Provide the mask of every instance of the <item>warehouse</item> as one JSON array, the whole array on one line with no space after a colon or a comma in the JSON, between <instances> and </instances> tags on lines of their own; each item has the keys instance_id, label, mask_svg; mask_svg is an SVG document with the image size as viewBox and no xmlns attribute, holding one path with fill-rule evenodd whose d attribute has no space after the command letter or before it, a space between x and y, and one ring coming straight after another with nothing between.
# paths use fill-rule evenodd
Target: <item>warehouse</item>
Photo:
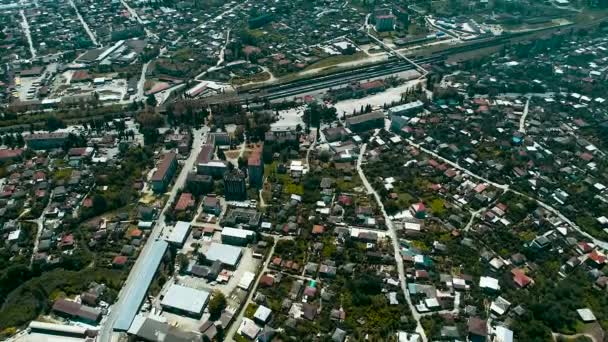
<instances>
[{"instance_id":1,"label":"warehouse","mask_svg":"<svg viewBox=\"0 0 608 342\"><path fill-rule=\"evenodd\" d=\"M209 294L207 291L199 290L187 287L181 285L173 284L166 293L162 299L161 306L167 311L182 315L196 318L200 318L209 299Z\"/></svg>"},{"instance_id":2,"label":"warehouse","mask_svg":"<svg viewBox=\"0 0 608 342\"><path fill-rule=\"evenodd\" d=\"M206 254L205 254L207 261L212 262L218 260L224 265L228 266L232 268L236 268L242 255L242 249L238 247L213 242L210 246Z\"/></svg>"},{"instance_id":3,"label":"warehouse","mask_svg":"<svg viewBox=\"0 0 608 342\"><path fill-rule=\"evenodd\" d=\"M247 245L251 241L252 241L254 236L254 232L250 230L232 228L228 227L224 227L221 234L222 243L233 245L243 246Z\"/></svg>"}]
</instances>

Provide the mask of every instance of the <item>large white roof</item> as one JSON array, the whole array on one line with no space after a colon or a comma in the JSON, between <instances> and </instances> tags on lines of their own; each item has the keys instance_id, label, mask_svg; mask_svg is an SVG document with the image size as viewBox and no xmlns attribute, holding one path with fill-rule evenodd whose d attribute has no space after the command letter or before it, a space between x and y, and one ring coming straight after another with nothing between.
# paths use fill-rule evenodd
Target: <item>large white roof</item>
<instances>
[{"instance_id":1,"label":"large white roof","mask_svg":"<svg viewBox=\"0 0 608 342\"><path fill-rule=\"evenodd\" d=\"M181 285L173 284L166 293L161 303L162 306L170 307L184 311L198 314L201 313L207 303L209 296L209 292L187 287Z\"/></svg>"},{"instance_id":2,"label":"large white roof","mask_svg":"<svg viewBox=\"0 0 608 342\"><path fill-rule=\"evenodd\" d=\"M242 249L238 247L213 242L205 255L207 260L212 261L218 260L227 265L234 266L238 263L242 252Z\"/></svg>"}]
</instances>

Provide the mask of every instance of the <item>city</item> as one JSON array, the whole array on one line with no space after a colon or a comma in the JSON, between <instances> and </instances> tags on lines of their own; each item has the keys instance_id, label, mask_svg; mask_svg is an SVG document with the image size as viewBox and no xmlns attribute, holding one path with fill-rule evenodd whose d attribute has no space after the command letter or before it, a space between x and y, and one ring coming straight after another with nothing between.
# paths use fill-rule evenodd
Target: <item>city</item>
<instances>
[{"instance_id":1,"label":"city","mask_svg":"<svg viewBox=\"0 0 608 342\"><path fill-rule=\"evenodd\" d=\"M0 0L0 59L0 230L4 238L0 250L0 340L15 342L240 341L491 341L555 341L608 342L608 117L608 1L549 0L542 2L488 0L470 1L324 0L255 1L189 0Z\"/></svg>"}]
</instances>

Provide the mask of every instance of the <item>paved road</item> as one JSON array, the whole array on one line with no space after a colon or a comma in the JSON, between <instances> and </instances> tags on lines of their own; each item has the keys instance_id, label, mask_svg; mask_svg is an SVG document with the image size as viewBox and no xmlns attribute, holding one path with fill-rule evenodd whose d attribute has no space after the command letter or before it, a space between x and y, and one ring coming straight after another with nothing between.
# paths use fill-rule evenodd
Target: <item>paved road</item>
<instances>
[{"instance_id":1,"label":"paved road","mask_svg":"<svg viewBox=\"0 0 608 342\"><path fill-rule=\"evenodd\" d=\"M519 124L519 130L520 132L525 134L526 133L525 124L526 119L528 115L529 109L529 104L531 99L529 96L528 98L525 105L522 116L521 116Z\"/></svg>"},{"instance_id":2,"label":"paved road","mask_svg":"<svg viewBox=\"0 0 608 342\"><path fill-rule=\"evenodd\" d=\"M166 214L174 200L178 192L184 185L188 174L194 167L196 159L199 154L209 128L205 126L201 129L193 130L193 148L188 158L184 163L183 167L174 184L170 192L169 198L159 217L138 258L133 266L125 283L118 296L118 300L111 308L111 310L100 330L98 342L108 342L112 341L113 335L113 328L116 321L122 305L124 305L125 297L121 294L130 293L135 286L138 280L138 275L142 272L142 268L145 263L144 260L148 258L154 240L160 237L166 225L165 220Z\"/></svg>"},{"instance_id":3,"label":"paved road","mask_svg":"<svg viewBox=\"0 0 608 342\"><path fill-rule=\"evenodd\" d=\"M268 270L268 266L274 253L275 247L277 242L280 238L273 236L274 241L271 249L264 263L264 267L263 268L258 275L250 291L244 304L242 305L239 313L235 320L231 324L230 328L226 334L226 341L234 341L234 337L240 325L245 313L247 307L252 301L253 295L257 290L261 276L265 274Z\"/></svg>"},{"instance_id":4,"label":"paved road","mask_svg":"<svg viewBox=\"0 0 608 342\"><path fill-rule=\"evenodd\" d=\"M158 39L158 35L152 32L146 27L144 22L143 21L139 16L136 11L131 8L126 1L122 0L120 1L130 14L131 16L135 18L138 23L143 26L147 37L153 37L157 39Z\"/></svg>"},{"instance_id":5,"label":"paved road","mask_svg":"<svg viewBox=\"0 0 608 342\"><path fill-rule=\"evenodd\" d=\"M413 317L416 321L417 324L416 331L422 338L423 342L427 342L427 338L423 328L420 322L421 315L416 310L407 290L405 274L403 262L400 252L399 240L398 240L396 232L390 217L387 215L380 197L370 184L365 175L361 166L366 150L367 144L363 144L360 151L359 157L357 161L357 169L359 176L368 192L373 195L384 217L393 246L395 258L399 275L399 279L401 284L401 288L403 292Z\"/></svg>"},{"instance_id":6,"label":"paved road","mask_svg":"<svg viewBox=\"0 0 608 342\"><path fill-rule=\"evenodd\" d=\"M140 77L138 84L137 93L134 99L136 101L143 101L144 99L144 90L147 70L151 62L150 61L142 65L142 69Z\"/></svg>"},{"instance_id":7,"label":"paved road","mask_svg":"<svg viewBox=\"0 0 608 342\"><path fill-rule=\"evenodd\" d=\"M20 14L22 18L21 26L22 26L24 33L26 36L32 59L36 58L36 51L34 47L31 35L29 24L25 15L25 14L24 10L20 10ZM21 0L21 5L25 4L25 0Z\"/></svg>"},{"instance_id":8,"label":"paved road","mask_svg":"<svg viewBox=\"0 0 608 342\"><path fill-rule=\"evenodd\" d=\"M99 46L95 35L90 29L88 25L80 13L78 9L73 0L68 1L75 11L78 18L86 32L90 38L94 45Z\"/></svg>"}]
</instances>

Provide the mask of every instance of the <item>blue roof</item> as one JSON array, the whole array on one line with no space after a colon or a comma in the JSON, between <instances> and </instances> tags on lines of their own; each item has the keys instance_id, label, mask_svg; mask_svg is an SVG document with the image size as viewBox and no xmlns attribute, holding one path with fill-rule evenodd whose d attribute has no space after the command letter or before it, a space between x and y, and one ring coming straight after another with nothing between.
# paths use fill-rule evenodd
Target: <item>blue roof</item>
<instances>
[{"instance_id":1,"label":"blue roof","mask_svg":"<svg viewBox=\"0 0 608 342\"><path fill-rule=\"evenodd\" d=\"M161 261L164 256L168 246L167 242L163 240L156 240L153 243L147 257L143 260L142 270L137 276L136 282L121 295L123 302L120 308L121 311L114 325L114 330L123 331L127 331L132 323L144 299L148 289L160 264Z\"/></svg>"}]
</instances>

